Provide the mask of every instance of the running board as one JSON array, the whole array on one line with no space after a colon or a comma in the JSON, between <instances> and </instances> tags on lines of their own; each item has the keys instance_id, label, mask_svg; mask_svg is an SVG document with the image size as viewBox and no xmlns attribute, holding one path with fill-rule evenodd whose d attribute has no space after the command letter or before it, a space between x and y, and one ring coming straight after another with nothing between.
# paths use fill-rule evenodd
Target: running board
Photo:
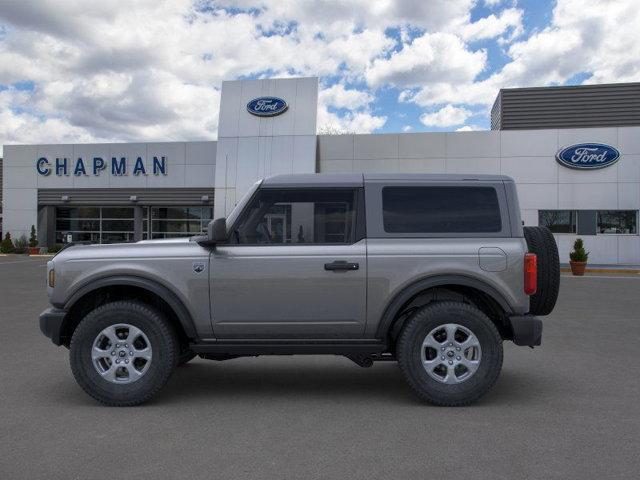
<instances>
[{"instance_id":1,"label":"running board","mask_svg":"<svg viewBox=\"0 0 640 480\"><path fill-rule=\"evenodd\" d=\"M201 355L211 354L220 355L245 355L249 356L262 355L323 354L348 355L380 355L387 350L387 344L381 341L361 340L301 340L297 339L279 340L260 340L220 339L213 342L203 342L190 344L190 349L195 353Z\"/></svg>"}]
</instances>

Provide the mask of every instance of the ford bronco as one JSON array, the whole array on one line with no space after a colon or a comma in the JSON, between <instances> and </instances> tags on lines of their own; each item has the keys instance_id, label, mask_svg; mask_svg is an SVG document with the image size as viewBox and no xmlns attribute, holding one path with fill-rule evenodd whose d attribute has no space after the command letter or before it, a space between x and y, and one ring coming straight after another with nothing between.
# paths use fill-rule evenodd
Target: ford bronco
<instances>
[{"instance_id":1,"label":"ford bronco","mask_svg":"<svg viewBox=\"0 0 640 480\"><path fill-rule=\"evenodd\" d=\"M69 348L72 374L87 394L108 405L129 406L147 401L163 387L176 367L196 357L223 361L244 356L306 354L339 354L366 368L378 361L396 361L409 385L423 401L448 406L467 405L483 396L497 380L503 361L503 340L530 347L541 344L542 323L539 317L552 312L559 289L559 263L556 242L547 228L522 226L515 184L509 177L480 175L310 174L272 177L256 182L227 218L212 220L205 235L124 244L72 246L57 254L47 265L47 288L52 307L40 314L40 330L56 344Z\"/></svg>"}]
</instances>

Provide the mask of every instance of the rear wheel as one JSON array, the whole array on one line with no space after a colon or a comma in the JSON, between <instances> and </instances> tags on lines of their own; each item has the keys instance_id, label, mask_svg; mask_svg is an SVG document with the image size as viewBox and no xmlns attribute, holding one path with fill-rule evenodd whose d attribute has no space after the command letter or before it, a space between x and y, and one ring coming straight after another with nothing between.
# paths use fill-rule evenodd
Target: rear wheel
<instances>
[{"instance_id":1,"label":"rear wheel","mask_svg":"<svg viewBox=\"0 0 640 480\"><path fill-rule=\"evenodd\" d=\"M397 343L397 355L400 368L409 384L421 399L435 405L448 406L460 406L474 402L484 395L491 387L499 376L503 360L502 340L495 326L487 316L475 307L460 302L442 302L426 306L417 311L407 322L403 328Z\"/></svg>"},{"instance_id":2,"label":"rear wheel","mask_svg":"<svg viewBox=\"0 0 640 480\"><path fill-rule=\"evenodd\" d=\"M178 346L175 332L168 322L158 311L142 303L131 301L120 301L103 305L90 312L80 323L73 334L70 347L70 361L73 374L76 380L86 393L102 403L113 406L133 406L147 401L165 385L176 365Z\"/></svg>"}]
</instances>

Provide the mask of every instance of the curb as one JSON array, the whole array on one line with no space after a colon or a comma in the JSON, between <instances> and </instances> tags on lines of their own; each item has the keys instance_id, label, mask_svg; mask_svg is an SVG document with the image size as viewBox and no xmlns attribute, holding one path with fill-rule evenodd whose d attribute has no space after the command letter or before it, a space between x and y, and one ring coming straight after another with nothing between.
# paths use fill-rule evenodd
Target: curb
<instances>
[{"instance_id":1,"label":"curb","mask_svg":"<svg viewBox=\"0 0 640 480\"><path fill-rule=\"evenodd\" d=\"M622 269L610 268L590 268L586 267L585 273L591 273L614 274L629 274L640 275L640 269L628 269L620 268ZM571 273L571 269L568 267L561 267L560 270L563 273Z\"/></svg>"}]
</instances>

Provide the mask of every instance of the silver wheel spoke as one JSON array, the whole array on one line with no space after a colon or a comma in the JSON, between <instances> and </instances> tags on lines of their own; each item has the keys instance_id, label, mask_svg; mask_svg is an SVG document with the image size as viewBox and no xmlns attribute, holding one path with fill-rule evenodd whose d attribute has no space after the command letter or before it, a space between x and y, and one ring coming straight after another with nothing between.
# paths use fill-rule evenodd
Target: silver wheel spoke
<instances>
[{"instance_id":1,"label":"silver wheel spoke","mask_svg":"<svg viewBox=\"0 0 640 480\"><path fill-rule=\"evenodd\" d=\"M447 365L447 374L445 378L443 380L444 383L449 384L454 384L459 382L459 381L456 376L455 371L455 366L453 365Z\"/></svg>"},{"instance_id":2,"label":"silver wheel spoke","mask_svg":"<svg viewBox=\"0 0 640 480\"><path fill-rule=\"evenodd\" d=\"M436 340L433 336L434 335L428 335L423 342L423 349L429 347L438 350L442 345L438 342Z\"/></svg>"},{"instance_id":3,"label":"silver wheel spoke","mask_svg":"<svg viewBox=\"0 0 640 480\"><path fill-rule=\"evenodd\" d=\"M144 373L144 371L142 372L138 371L134 366L130 364L125 367L128 373L128 381L131 382L136 380L140 378Z\"/></svg>"},{"instance_id":4,"label":"silver wheel spoke","mask_svg":"<svg viewBox=\"0 0 640 480\"><path fill-rule=\"evenodd\" d=\"M470 347L479 347L479 342L475 335L471 334L470 334L465 341L460 344L462 348L466 349Z\"/></svg>"},{"instance_id":5,"label":"silver wheel spoke","mask_svg":"<svg viewBox=\"0 0 640 480\"><path fill-rule=\"evenodd\" d=\"M109 358L111 356L110 354L110 350L103 350L95 346L92 349L92 359L95 361L99 359L105 358Z\"/></svg>"},{"instance_id":6,"label":"silver wheel spoke","mask_svg":"<svg viewBox=\"0 0 640 480\"><path fill-rule=\"evenodd\" d=\"M132 345L135 340L140 336L142 335L142 331L136 327L130 325L127 338L127 344Z\"/></svg>"},{"instance_id":7,"label":"silver wheel spoke","mask_svg":"<svg viewBox=\"0 0 640 480\"><path fill-rule=\"evenodd\" d=\"M475 373L479 365L479 361L470 360L463 356L460 363L466 367L468 373L471 374Z\"/></svg>"},{"instance_id":8,"label":"silver wheel spoke","mask_svg":"<svg viewBox=\"0 0 640 480\"><path fill-rule=\"evenodd\" d=\"M102 335L103 335L109 339L112 349L119 342L119 338L118 338L116 333L115 326L111 326L104 330L103 329Z\"/></svg>"},{"instance_id":9,"label":"silver wheel spoke","mask_svg":"<svg viewBox=\"0 0 640 480\"><path fill-rule=\"evenodd\" d=\"M140 350L133 349L134 354L132 358L141 358L150 361L152 357L152 353L150 348L148 347Z\"/></svg>"},{"instance_id":10,"label":"silver wheel spoke","mask_svg":"<svg viewBox=\"0 0 640 480\"><path fill-rule=\"evenodd\" d=\"M458 343L455 340L455 334L458 329L458 326L454 324L447 324L446 326L445 324L445 329L447 336L447 342L453 342L454 344Z\"/></svg>"},{"instance_id":11,"label":"silver wheel spoke","mask_svg":"<svg viewBox=\"0 0 640 480\"><path fill-rule=\"evenodd\" d=\"M103 378L112 382L116 382L116 372L118 367L119 366L114 363L112 363L109 369L105 371L101 372L99 372Z\"/></svg>"}]
</instances>

